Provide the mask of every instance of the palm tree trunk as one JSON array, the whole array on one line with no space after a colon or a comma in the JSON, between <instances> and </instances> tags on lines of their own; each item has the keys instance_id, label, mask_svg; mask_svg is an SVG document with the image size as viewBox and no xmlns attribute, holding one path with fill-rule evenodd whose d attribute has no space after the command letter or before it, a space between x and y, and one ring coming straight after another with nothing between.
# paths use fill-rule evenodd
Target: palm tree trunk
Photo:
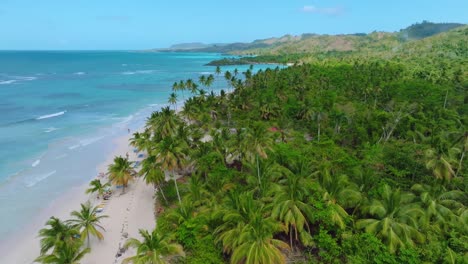
<instances>
[{"instance_id":1,"label":"palm tree trunk","mask_svg":"<svg viewBox=\"0 0 468 264\"><path fill-rule=\"evenodd\" d=\"M161 187L158 185L157 187L158 191L160 191L162 196L166 203L167 205L168 203L167 199Z\"/></svg>"},{"instance_id":2,"label":"palm tree trunk","mask_svg":"<svg viewBox=\"0 0 468 264\"><path fill-rule=\"evenodd\" d=\"M444 109L446 109L446 107L448 95L449 90L447 89L444 101Z\"/></svg>"},{"instance_id":3,"label":"palm tree trunk","mask_svg":"<svg viewBox=\"0 0 468 264\"><path fill-rule=\"evenodd\" d=\"M462 163L465 155L465 151L463 151L460 159L457 171L455 175L455 177L457 177L459 172L461 171L462 167Z\"/></svg>"},{"instance_id":4,"label":"palm tree trunk","mask_svg":"<svg viewBox=\"0 0 468 264\"><path fill-rule=\"evenodd\" d=\"M320 141L320 122L318 122L318 141Z\"/></svg>"},{"instance_id":5,"label":"palm tree trunk","mask_svg":"<svg viewBox=\"0 0 468 264\"><path fill-rule=\"evenodd\" d=\"M88 249L90 246L90 241L89 230L87 230L87 241Z\"/></svg>"},{"instance_id":6,"label":"palm tree trunk","mask_svg":"<svg viewBox=\"0 0 468 264\"><path fill-rule=\"evenodd\" d=\"M259 188L261 191L261 184L260 171L258 157L258 153L256 156L257 169L257 173L259 184Z\"/></svg>"},{"instance_id":7,"label":"palm tree trunk","mask_svg":"<svg viewBox=\"0 0 468 264\"><path fill-rule=\"evenodd\" d=\"M173 170L171 174L174 181L177 194L179 202L180 206L182 202L181 203L181 199L177 183L177 180L175 178Z\"/></svg>"},{"instance_id":8,"label":"palm tree trunk","mask_svg":"<svg viewBox=\"0 0 468 264\"><path fill-rule=\"evenodd\" d=\"M294 251L293 246L293 237L291 236L293 236L291 228L291 225L290 227L289 233L290 239L290 245L291 251Z\"/></svg>"}]
</instances>

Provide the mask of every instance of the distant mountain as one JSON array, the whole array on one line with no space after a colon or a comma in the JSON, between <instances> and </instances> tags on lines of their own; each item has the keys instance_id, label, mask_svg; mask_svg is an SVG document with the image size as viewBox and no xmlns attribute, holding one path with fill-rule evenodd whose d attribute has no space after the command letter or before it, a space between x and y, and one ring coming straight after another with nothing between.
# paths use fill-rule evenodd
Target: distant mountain
<instances>
[{"instance_id":1,"label":"distant mountain","mask_svg":"<svg viewBox=\"0 0 468 264\"><path fill-rule=\"evenodd\" d=\"M211 46L210 44L206 44L198 42L195 42L191 43L187 43L175 44L169 47L171 48L168 49L177 50L183 50L198 49L205 48Z\"/></svg>"},{"instance_id":2,"label":"distant mountain","mask_svg":"<svg viewBox=\"0 0 468 264\"><path fill-rule=\"evenodd\" d=\"M465 24L455 23L434 23L426 21L421 22L423 23L417 23L410 26L404 29L400 30L399 35L404 40L409 40L420 39L428 37L444 32L448 31L455 28L463 26Z\"/></svg>"},{"instance_id":3,"label":"distant mountain","mask_svg":"<svg viewBox=\"0 0 468 264\"><path fill-rule=\"evenodd\" d=\"M392 50L407 41L420 39L435 35L465 25L457 23L432 23L424 20L422 23L417 23L410 26L397 32L379 32L375 31L368 34L364 33L329 35L321 35L308 33L296 36L292 35L287 35L280 37L274 37L265 39L261 39L248 43L212 44L192 43L172 45L169 49L163 50L178 51L209 52L227 53L241 55L249 55L254 54L258 55L313 54L326 52L351 53L357 52L366 53Z\"/></svg>"}]
</instances>

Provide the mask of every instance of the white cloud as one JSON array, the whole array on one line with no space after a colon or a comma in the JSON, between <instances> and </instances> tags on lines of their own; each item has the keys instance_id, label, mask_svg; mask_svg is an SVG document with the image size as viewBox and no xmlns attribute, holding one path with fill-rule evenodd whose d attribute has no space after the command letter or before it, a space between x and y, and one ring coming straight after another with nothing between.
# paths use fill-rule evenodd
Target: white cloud
<instances>
[{"instance_id":1,"label":"white cloud","mask_svg":"<svg viewBox=\"0 0 468 264\"><path fill-rule=\"evenodd\" d=\"M304 6L301 10L302 12L309 13L317 14L334 15L340 15L344 13L344 12L343 8L338 6L336 7L323 7L323 8L310 5L306 6Z\"/></svg>"}]
</instances>

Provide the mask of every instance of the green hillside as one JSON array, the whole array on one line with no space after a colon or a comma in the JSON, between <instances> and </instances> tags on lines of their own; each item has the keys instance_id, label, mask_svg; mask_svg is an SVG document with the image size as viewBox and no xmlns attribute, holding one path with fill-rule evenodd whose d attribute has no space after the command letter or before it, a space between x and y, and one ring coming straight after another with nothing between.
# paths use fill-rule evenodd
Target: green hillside
<instances>
[{"instance_id":1,"label":"green hillside","mask_svg":"<svg viewBox=\"0 0 468 264\"><path fill-rule=\"evenodd\" d=\"M400 30L399 34L402 39L405 40L420 39L435 35L444 32L448 31L455 28L463 26L463 24L455 23L434 23L426 21L421 22L423 23L417 23L410 26L405 29Z\"/></svg>"}]
</instances>

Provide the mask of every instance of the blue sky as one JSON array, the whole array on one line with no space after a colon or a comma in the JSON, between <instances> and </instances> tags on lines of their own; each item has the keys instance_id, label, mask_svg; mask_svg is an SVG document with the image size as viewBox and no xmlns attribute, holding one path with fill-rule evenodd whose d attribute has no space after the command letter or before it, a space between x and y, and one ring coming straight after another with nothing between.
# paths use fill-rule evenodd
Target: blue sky
<instances>
[{"instance_id":1,"label":"blue sky","mask_svg":"<svg viewBox=\"0 0 468 264\"><path fill-rule=\"evenodd\" d=\"M396 31L413 23L425 20L436 22L468 22L468 0L447 0L443 1L427 0L399 0L385 1L371 0L361 1L353 0L237 0L233 1L217 0L91 0L1 0L0 9L0 49L100 49L143 49L168 46L174 43L189 42L244 42L287 34L315 33L326 34L369 32L376 30Z\"/></svg>"}]
</instances>

